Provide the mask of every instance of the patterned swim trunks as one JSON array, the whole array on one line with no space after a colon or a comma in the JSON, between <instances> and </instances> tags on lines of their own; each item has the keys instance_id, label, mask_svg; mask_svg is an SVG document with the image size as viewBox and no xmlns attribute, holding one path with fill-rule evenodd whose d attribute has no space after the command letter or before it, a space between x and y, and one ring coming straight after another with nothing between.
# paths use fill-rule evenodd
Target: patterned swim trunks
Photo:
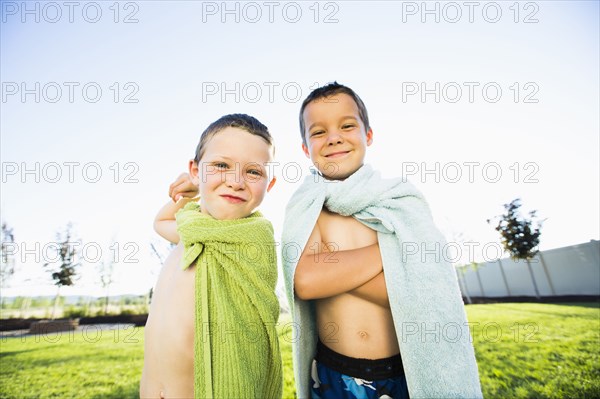
<instances>
[{"instance_id":1,"label":"patterned swim trunks","mask_svg":"<svg viewBox=\"0 0 600 399\"><path fill-rule=\"evenodd\" d=\"M351 358L340 354L327 347L319 341L317 348L317 354L312 364L311 377L311 385L312 399L409 399L409 395L400 355L376 360Z\"/></svg>"}]
</instances>

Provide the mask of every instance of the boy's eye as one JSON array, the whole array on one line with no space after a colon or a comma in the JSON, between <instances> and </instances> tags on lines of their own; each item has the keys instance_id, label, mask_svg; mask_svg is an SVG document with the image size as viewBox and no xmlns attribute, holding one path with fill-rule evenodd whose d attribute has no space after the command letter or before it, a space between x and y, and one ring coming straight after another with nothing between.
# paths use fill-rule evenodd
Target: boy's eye
<instances>
[{"instance_id":1,"label":"boy's eye","mask_svg":"<svg viewBox=\"0 0 600 399\"><path fill-rule=\"evenodd\" d=\"M324 131L320 130L319 131L315 131L311 133L311 136L314 136L319 135L324 133Z\"/></svg>"},{"instance_id":2,"label":"boy's eye","mask_svg":"<svg viewBox=\"0 0 600 399\"><path fill-rule=\"evenodd\" d=\"M342 126L343 129L347 129L352 128L356 125L353 124L346 124Z\"/></svg>"},{"instance_id":3,"label":"boy's eye","mask_svg":"<svg viewBox=\"0 0 600 399\"><path fill-rule=\"evenodd\" d=\"M228 168L228 164L227 164L223 162L218 162L213 165L218 169L226 169Z\"/></svg>"},{"instance_id":4,"label":"boy's eye","mask_svg":"<svg viewBox=\"0 0 600 399\"><path fill-rule=\"evenodd\" d=\"M260 177L261 175L262 177L262 172L260 170L250 169L252 170L248 170L248 174L249 174Z\"/></svg>"}]
</instances>

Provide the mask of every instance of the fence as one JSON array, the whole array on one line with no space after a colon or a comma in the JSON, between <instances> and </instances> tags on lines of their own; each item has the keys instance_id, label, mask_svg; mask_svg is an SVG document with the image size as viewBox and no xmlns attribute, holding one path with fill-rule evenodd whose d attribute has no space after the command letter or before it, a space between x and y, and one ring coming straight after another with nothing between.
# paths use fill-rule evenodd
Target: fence
<instances>
[{"instance_id":1,"label":"fence","mask_svg":"<svg viewBox=\"0 0 600 399\"><path fill-rule=\"evenodd\" d=\"M540 296L556 296L587 295L600 296L600 241L593 240L586 243L539 252L530 262L532 272L536 282ZM535 290L529 270L525 261L516 261L509 258L503 258L495 261L478 264L474 267L468 266L457 267L457 272L459 283L463 296L468 297L491 297L536 296Z\"/></svg>"}]
</instances>

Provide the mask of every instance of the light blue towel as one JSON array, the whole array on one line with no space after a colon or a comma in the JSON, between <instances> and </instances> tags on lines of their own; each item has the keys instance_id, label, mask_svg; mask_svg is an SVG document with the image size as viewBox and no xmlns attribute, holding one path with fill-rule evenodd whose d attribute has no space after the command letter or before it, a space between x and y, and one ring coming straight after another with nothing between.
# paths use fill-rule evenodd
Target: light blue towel
<instances>
[{"instance_id":1,"label":"light blue towel","mask_svg":"<svg viewBox=\"0 0 600 399\"><path fill-rule=\"evenodd\" d=\"M443 256L445 239L434 225L429 208L421 193L411 184L402 179L383 179L369 165L365 165L344 181L328 181L316 174L307 177L299 189L295 192L287 206L283 231L282 260L287 293L293 318L297 328L293 350L297 398L310 398L310 366L316 350L317 332L313 302L295 298L293 283L295 270L301 253L323 207L340 215L351 216L377 232L390 304L408 386L410 398L482 398L477 366L465 312L454 268Z\"/></svg>"}]
</instances>

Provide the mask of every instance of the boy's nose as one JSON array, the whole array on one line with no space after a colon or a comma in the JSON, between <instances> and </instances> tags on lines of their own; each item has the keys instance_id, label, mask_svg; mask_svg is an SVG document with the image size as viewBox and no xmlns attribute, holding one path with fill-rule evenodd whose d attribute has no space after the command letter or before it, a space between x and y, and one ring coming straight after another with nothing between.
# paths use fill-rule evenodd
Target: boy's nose
<instances>
[{"instance_id":1,"label":"boy's nose","mask_svg":"<svg viewBox=\"0 0 600 399\"><path fill-rule=\"evenodd\" d=\"M327 140L327 144L331 145L334 144L342 143L343 141L343 135L339 132L336 129L335 131L331 131L328 135Z\"/></svg>"},{"instance_id":2,"label":"boy's nose","mask_svg":"<svg viewBox=\"0 0 600 399\"><path fill-rule=\"evenodd\" d=\"M226 183L228 187L230 187L235 190L239 190L244 188L245 187L245 183L244 178L241 173L228 173L226 177Z\"/></svg>"}]
</instances>

